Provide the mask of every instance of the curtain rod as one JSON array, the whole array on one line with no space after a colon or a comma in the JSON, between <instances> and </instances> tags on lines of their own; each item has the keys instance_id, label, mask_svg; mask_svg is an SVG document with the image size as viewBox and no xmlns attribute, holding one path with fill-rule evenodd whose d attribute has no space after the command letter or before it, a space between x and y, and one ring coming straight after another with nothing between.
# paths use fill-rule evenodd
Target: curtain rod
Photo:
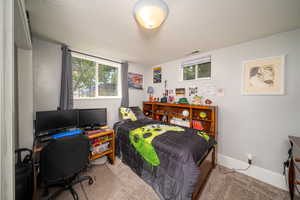
<instances>
[{"instance_id":1,"label":"curtain rod","mask_svg":"<svg viewBox=\"0 0 300 200\"><path fill-rule=\"evenodd\" d=\"M120 64L122 64L122 62L120 62L109 59L101 57L88 54L76 51L69 49L70 52L72 52L87 56L92 57L99 59L105 60L108 61Z\"/></svg>"}]
</instances>

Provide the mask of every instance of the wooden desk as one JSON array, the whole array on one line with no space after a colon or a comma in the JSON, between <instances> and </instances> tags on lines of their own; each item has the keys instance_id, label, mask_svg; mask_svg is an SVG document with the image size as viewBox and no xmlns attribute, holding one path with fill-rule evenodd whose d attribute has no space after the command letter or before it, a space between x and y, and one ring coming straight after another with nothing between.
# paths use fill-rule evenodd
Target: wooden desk
<instances>
[{"instance_id":1,"label":"wooden desk","mask_svg":"<svg viewBox=\"0 0 300 200\"><path fill-rule=\"evenodd\" d=\"M109 138L103 140L99 139L99 142L96 144L92 144L93 146L102 144L108 142L110 143L109 149L105 151L98 154L92 155L91 155L89 159L91 160L95 160L106 155L107 155L109 159L111 164L114 164L115 160L115 134L113 129L106 129L94 134L90 133L93 131L88 131L84 132L84 135L89 136L87 137L91 140L107 136ZM47 144L48 143L42 144L37 140L35 140L33 147L33 153L34 171L33 169L34 183L33 200L37 200L39 199L37 187L38 184L37 179L39 172L39 167L40 153L42 150Z\"/></svg>"},{"instance_id":2,"label":"wooden desk","mask_svg":"<svg viewBox=\"0 0 300 200\"><path fill-rule=\"evenodd\" d=\"M88 131L84 132L84 136L85 134L91 141L95 139L99 139L99 142L92 144L93 147L109 142L110 144L109 149L101 153L90 156L90 160L97 160L95 159L105 156L103 155L107 155L109 157L111 164L114 164L115 158L115 137L114 130L112 129L107 129L103 130L99 131L101 132L97 132L97 130L92 131ZM42 145L38 142L37 141L33 148L33 150L34 156L36 161L38 161L38 153L42 150L45 145ZM109 137L106 139L100 139L104 137Z\"/></svg>"}]
</instances>

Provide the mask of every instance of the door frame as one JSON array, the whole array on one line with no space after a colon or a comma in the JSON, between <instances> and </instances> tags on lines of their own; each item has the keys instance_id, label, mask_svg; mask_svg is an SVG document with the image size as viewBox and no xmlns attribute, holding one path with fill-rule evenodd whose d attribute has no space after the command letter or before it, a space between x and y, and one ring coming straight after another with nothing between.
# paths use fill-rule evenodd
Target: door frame
<instances>
[{"instance_id":1,"label":"door frame","mask_svg":"<svg viewBox=\"0 0 300 200\"><path fill-rule=\"evenodd\" d=\"M14 16L13 18L14 10L14 1L10 0L1 0L0 3L0 111L0 157L1 157L0 164L0 177L1 181L0 194L0 199L10 199L14 200L15 196L14 191L15 191L14 160L14 119L13 121L14 113L14 44L14 35L13 28Z\"/></svg>"}]
</instances>

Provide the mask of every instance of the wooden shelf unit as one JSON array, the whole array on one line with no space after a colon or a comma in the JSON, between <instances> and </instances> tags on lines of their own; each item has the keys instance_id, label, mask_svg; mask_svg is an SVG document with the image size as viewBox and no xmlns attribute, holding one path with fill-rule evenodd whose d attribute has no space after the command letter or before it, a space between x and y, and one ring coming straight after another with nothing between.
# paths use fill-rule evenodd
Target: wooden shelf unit
<instances>
[{"instance_id":1,"label":"wooden shelf unit","mask_svg":"<svg viewBox=\"0 0 300 200\"><path fill-rule=\"evenodd\" d=\"M85 133L91 141L92 140L99 140L92 143L93 148L94 147L95 147L108 142L109 144L109 145L108 149L102 152L100 152L90 156L90 160L94 160L104 156L105 155L107 155L112 165L113 163L114 165L115 157L115 138L114 131L111 129L105 129L107 130L102 130L98 133L93 133L93 131L86 131Z\"/></svg>"},{"instance_id":2,"label":"wooden shelf unit","mask_svg":"<svg viewBox=\"0 0 300 200\"><path fill-rule=\"evenodd\" d=\"M217 133L217 106L194 105L174 104L169 103L149 102L144 102L143 105L143 113L147 116L155 120L162 120L162 117L165 116L167 117L167 122L170 122L171 118L175 117L181 119L188 120L190 124L190 127L193 128L193 120L200 121L205 131L210 135L216 137ZM182 111L183 111L186 110L189 112L189 116L186 117L182 115ZM201 118L200 116L200 112L205 112L207 116L205 118Z\"/></svg>"}]
</instances>

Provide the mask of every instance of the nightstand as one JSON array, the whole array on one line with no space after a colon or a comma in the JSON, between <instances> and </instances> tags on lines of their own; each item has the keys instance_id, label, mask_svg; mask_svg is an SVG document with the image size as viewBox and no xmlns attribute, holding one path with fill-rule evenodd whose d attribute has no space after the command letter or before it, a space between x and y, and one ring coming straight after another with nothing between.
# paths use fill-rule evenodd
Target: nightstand
<instances>
[{"instance_id":1,"label":"nightstand","mask_svg":"<svg viewBox=\"0 0 300 200\"><path fill-rule=\"evenodd\" d=\"M296 187L300 187L300 137L290 136L289 135L290 144L291 142L292 151L292 155L291 160L289 166L289 186L290 196L291 200L295 199L294 198L295 192Z\"/></svg>"},{"instance_id":2,"label":"nightstand","mask_svg":"<svg viewBox=\"0 0 300 200\"><path fill-rule=\"evenodd\" d=\"M112 129L97 129L99 130L86 131L85 134L91 141L91 146L92 144L91 151L92 155L90 156L90 160L95 160L106 155L107 155L112 165L113 163L114 165L115 157L115 137L114 130Z\"/></svg>"}]
</instances>

